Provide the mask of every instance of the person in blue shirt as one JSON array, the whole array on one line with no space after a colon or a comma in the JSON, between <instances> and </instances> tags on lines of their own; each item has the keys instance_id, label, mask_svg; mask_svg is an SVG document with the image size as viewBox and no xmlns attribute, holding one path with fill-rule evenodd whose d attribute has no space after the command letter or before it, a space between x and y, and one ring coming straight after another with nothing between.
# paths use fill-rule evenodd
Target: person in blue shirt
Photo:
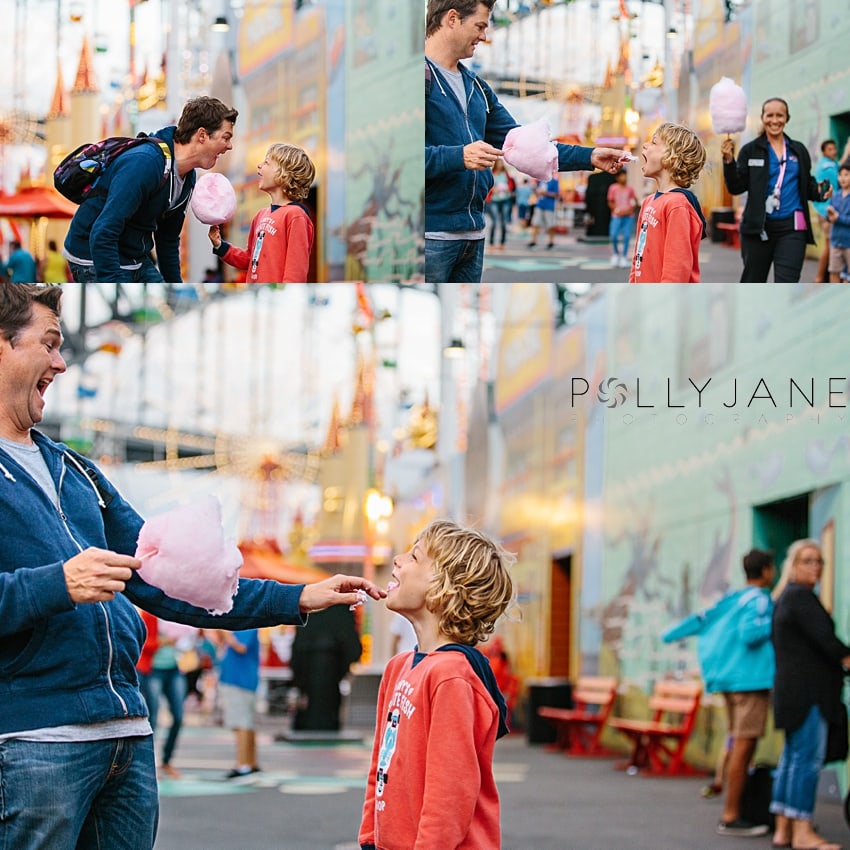
<instances>
[{"instance_id":1,"label":"person in blue shirt","mask_svg":"<svg viewBox=\"0 0 850 850\"><path fill-rule=\"evenodd\" d=\"M839 163L837 157L838 152L836 140L828 139L821 143L820 149L822 154L815 167L814 175L817 182L828 181L832 187L834 193L838 191L838 173ZM825 282L827 277L830 248L830 223L827 217L828 201L816 201L811 204L819 218L824 239L824 246L820 256L814 282L819 283Z\"/></svg>"},{"instance_id":2,"label":"person in blue shirt","mask_svg":"<svg viewBox=\"0 0 850 850\"><path fill-rule=\"evenodd\" d=\"M36 263L32 255L22 247L20 241L12 240L10 244L10 254L6 266L6 272L10 283L33 283L38 280Z\"/></svg>"},{"instance_id":3,"label":"person in blue shirt","mask_svg":"<svg viewBox=\"0 0 850 850\"><path fill-rule=\"evenodd\" d=\"M743 557L746 588L727 595L709 610L688 617L663 633L662 640L668 643L699 634L698 655L707 692L722 693L726 704L729 731L732 741L726 769L726 798L717 831L720 835L757 836L769 832L767 824L753 824L741 818L741 802L748 770L758 741L765 731L775 673L775 657L771 640L773 603L770 593L775 577L775 565L769 553L754 548Z\"/></svg>"},{"instance_id":4,"label":"person in blue shirt","mask_svg":"<svg viewBox=\"0 0 850 850\"><path fill-rule=\"evenodd\" d=\"M546 248L551 250L554 246L555 218L557 201L560 195L559 181L554 178L547 181L540 181L535 192L537 199L531 221L532 235L527 247L532 248L536 247L539 230L544 229L548 237Z\"/></svg>"},{"instance_id":5,"label":"person in blue shirt","mask_svg":"<svg viewBox=\"0 0 850 850\"><path fill-rule=\"evenodd\" d=\"M829 282L841 282L843 273L850 267L850 161L846 161L841 164L838 174L839 191L835 194L829 202L826 213L831 228L829 243Z\"/></svg>"},{"instance_id":6,"label":"person in blue shirt","mask_svg":"<svg viewBox=\"0 0 850 850\"><path fill-rule=\"evenodd\" d=\"M236 762L234 767L227 775L226 779L236 779L260 772L257 760L255 727L256 723L256 694L259 684L260 650L259 633L257 629L246 629L233 632L219 632L223 653L220 664L218 690L219 700L223 713L223 724L235 732L236 750Z\"/></svg>"},{"instance_id":7,"label":"person in blue shirt","mask_svg":"<svg viewBox=\"0 0 850 850\"><path fill-rule=\"evenodd\" d=\"M772 265L775 282L800 282L807 244L815 244L809 209L809 202L828 200L833 189L821 190L811 172L811 158L805 144L786 135L785 128L790 118L787 101L774 96L763 103L761 113L762 133L742 146L736 160L734 140L728 136L721 144L724 180L728 191L735 196L747 192L747 198L740 224L741 248L743 267L740 282L766 282Z\"/></svg>"},{"instance_id":8,"label":"person in blue shirt","mask_svg":"<svg viewBox=\"0 0 850 850\"><path fill-rule=\"evenodd\" d=\"M238 112L215 98L200 97L187 101L177 124L157 131L152 137L167 143L171 158L156 144L141 144L123 152L111 162L73 217L64 245L64 254L76 282L159 282L182 283L180 256L180 236L189 200L196 181L195 168L212 169L221 155L231 150L234 127ZM155 249L156 263L151 256Z\"/></svg>"}]
</instances>

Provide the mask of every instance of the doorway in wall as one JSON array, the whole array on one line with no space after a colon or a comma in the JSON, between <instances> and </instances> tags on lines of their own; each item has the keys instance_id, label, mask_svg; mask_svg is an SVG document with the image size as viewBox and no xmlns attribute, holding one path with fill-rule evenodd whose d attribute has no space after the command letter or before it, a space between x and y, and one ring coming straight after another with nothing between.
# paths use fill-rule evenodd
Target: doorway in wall
<instances>
[{"instance_id":1,"label":"doorway in wall","mask_svg":"<svg viewBox=\"0 0 850 850\"><path fill-rule=\"evenodd\" d=\"M568 678L570 674L571 640L571 613L572 607L571 584L571 566L572 556L568 554L562 557L553 557L551 574L550 643L550 676Z\"/></svg>"},{"instance_id":2,"label":"doorway in wall","mask_svg":"<svg viewBox=\"0 0 850 850\"><path fill-rule=\"evenodd\" d=\"M777 566L777 579L788 548L793 541L811 536L809 524L811 493L805 493L785 499L755 506L753 510L753 544L755 548L771 551L774 556L774 561Z\"/></svg>"}]
</instances>

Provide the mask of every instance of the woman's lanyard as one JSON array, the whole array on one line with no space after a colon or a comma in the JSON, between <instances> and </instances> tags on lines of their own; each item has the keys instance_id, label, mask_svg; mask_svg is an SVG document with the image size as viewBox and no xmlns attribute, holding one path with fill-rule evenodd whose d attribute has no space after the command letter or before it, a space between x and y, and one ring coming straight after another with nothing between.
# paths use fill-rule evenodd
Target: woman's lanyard
<instances>
[{"instance_id":1,"label":"woman's lanyard","mask_svg":"<svg viewBox=\"0 0 850 850\"><path fill-rule=\"evenodd\" d=\"M785 173L787 158L787 142L783 137L783 156L779 163L779 171L778 178L773 190L772 195L776 200L776 209L779 208L781 188Z\"/></svg>"}]
</instances>

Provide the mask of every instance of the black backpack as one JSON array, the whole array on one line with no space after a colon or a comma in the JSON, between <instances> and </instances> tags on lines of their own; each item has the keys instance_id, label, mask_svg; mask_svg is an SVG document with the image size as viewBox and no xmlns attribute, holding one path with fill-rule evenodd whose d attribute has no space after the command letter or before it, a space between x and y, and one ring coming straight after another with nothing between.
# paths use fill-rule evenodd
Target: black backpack
<instances>
[{"instance_id":1,"label":"black backpack","mask_svg":"<svg viewBox=\"0 0 850 850\"><path fill-rule=\"evenodd\" d=\"M173 159L169 145L163 140L142 133L135 137L110 137L98 142L83 144L65 157L54 171L54 184L57 191L74 203L80 204L90 196L100 177L112 161L123 152L144 143L153 143L159 146L165 157L165 164L159 187L160 189L170 177Z\"/></svg>"}]
</instances>

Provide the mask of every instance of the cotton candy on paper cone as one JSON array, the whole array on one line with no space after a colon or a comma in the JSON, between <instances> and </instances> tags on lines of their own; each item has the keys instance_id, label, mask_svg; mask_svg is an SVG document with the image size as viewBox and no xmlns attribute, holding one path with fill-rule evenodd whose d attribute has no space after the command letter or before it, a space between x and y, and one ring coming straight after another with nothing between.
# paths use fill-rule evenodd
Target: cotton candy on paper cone
<instances>
[{"instance_id":1,"label":"cotton candy on paper cone","mask_svg":"<svg viewBox=\"0 0 850 850\"><path fill-rule=\"evenodd\" d=\"M242 556L233 539L225 539L222 526L220 505L217 499L209 495L193 505L182 506L151 518L144 523L138 538L136 556L144 562L138 573L145 582L159 588L169 596L206 610L213 614L224 614L232 609L234 596L238 589L238 572L242 562Z\"/></svg>"},{"instance_id":2,"label":"cotton candy on paper cone","mask_svg":"<svg viewBox=\"0 0 850 850\"><path fill-rule=\"evenodd\" d=\"M513 128L507 134L502 146L505 161L521 172L538 180L549 180L557 173L558 153L557 148L550 140L550 130L548 122L544 118L527 125Z\"/></svg>"},{"instance_id":3,"label":"cotton candy on paper cone","mask_svg":"<svg viewBox=\"0 0 850 850\"><path fill-rule=\"evenodd\" d=\"M198 220L207 225L220 225L230 220L235 213L237 204L235 192L229 181L224 175L214 172L209 172L200 176L197 180L190 203L192 211Z\"/></svg>"},{"instance_id":4,"label":"cotton candy on paper cone","mask_svg":"<svg viewBox=\"0 0 850 850\"><path fill-rule=\"evenodd\" d=\"M744 90L727 77L723 77L710 89L709 108L714 132L718 134L728 134L741 132L745 129L748 108L746 94Z\"/></svg>"}]
</instances>

